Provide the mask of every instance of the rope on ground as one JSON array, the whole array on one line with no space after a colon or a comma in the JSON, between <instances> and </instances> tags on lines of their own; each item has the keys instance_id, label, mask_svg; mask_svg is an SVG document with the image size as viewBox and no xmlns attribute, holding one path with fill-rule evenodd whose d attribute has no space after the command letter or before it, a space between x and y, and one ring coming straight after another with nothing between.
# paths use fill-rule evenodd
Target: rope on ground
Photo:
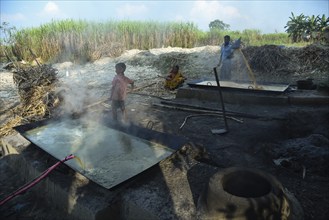
<instances>
[{"instance_id":1,"label":"rope on ground","mask_svg":"<svg viewBox=\"0 0 329 220\"><path fill-rule=\"evenodd\" d=\"M211 114L195 114L186 116L182 124L179 129L181 130L184 126L189 118L196 117L211 116L219 117L223 117L224 116L220 113L215 113ZM243 120L237 119L233 117L227 116L226 118L233 120L239 123L243 123Z\"/></svg>"}]
</instances>

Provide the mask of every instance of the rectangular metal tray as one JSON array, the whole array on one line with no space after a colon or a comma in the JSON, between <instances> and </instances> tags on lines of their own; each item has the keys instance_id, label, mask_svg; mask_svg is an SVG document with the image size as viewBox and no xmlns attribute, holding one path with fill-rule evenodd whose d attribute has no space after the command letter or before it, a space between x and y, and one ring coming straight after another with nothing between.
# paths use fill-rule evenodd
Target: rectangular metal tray
<instances>
[{"instance_id":1,"label":"rectangular metal tray","mask_svg":"<svg viewBox=\"0 0 329 220\"><path fill-rule=\"evenodd\" d=\"M177 136L162 133L132 125L127 127L117 126L111 126L107 124L91 123L87 123L71 119L64 120L48 120L31 124L16 127L14 128L32 143L59 160L60 160L71 154L75 155L79 159L75 159L65 162L68 166L98 184L108 189L126 181L155 165L172 154L185 143L185 139Z\"/></svg>"}]
</instances>

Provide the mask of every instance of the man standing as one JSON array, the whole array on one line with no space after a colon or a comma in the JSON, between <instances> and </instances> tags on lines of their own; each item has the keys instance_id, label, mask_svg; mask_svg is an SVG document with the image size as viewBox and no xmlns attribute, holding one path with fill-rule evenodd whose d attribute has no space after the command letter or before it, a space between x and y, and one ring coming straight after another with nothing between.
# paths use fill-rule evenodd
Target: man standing
<instances>
[{"instance_id":1,"label":"man standing","mask_svg":"<svg viewBox=\"0 0 329 220\"><path fill-rule=\"evenodd\" d=\"M231 60L233 56L234 49L236 49L240 47L240 44L241 38L238 40L233 44L231 43L229 34L228 36L227 34L225 37L224 35L224 42L221 47L220 60L220 64L219 62L220 68L220 79L223 80L231 80L231 70L232 62Z\"/></svg>"}]
</instances>

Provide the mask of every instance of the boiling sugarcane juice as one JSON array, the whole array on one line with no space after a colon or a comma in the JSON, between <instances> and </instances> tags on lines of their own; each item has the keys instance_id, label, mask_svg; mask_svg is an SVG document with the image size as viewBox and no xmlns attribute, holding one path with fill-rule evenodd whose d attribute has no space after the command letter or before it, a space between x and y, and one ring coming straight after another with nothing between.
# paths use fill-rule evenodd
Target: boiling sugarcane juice
<instances>
[{"instance_id":1,"label":"boiling sugarcane juice","mask_svg":"<svg viewBox=\"0 0 329 220\"><path fill-rule=\"evenodd\" d=\"M78 123L72 120L65 120L67 121L56 122L27 131L25 135L35 144L50 154L58 159L63 159L66 155L72 154L76 156L78 160L71 160L65 163L95 182L107 188L110 188L122 182L156 164L173 153L173 150L162 145L151 142L99 124L88 125L85 123Z\"/></svg>"}]
</instances>

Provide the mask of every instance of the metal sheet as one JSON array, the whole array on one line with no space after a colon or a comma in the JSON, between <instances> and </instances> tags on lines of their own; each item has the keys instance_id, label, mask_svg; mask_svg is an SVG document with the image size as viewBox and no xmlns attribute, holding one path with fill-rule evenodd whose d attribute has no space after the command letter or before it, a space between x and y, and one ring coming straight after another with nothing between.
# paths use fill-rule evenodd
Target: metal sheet
<instances>
[{"instance_id":1,"label":"metal sheet","mask_svg":"<svg viewBox=\"0 0 329 220\"><path fill-rule=\"evenodd\" d=\"M71 160L65 163L75 170L79 172L91 180L108 189L113 187L146 170L172 154L174 150L163 145L137 137L109 127L95 123L92 125L78 122L74 120L65 120L42 125L38 127L27 130L21 133L33 143L59 160L70 154L77 156L81 160Z\"/></svg>"},{"instance_id":2,"label":"metal sheet","mask_svg":"<svg viewBox=\"0 0 329 220\"><path fill-rule=\"evenodd\" d=\"M269 91L278 92L284 92L289 86L289 84L269 84L271 83L265 84L257 84L258 88L256 89L254 85L251 83L244 82L224 81L220 81L220 83L221 87L232 88L240 89L253 90ZM206 80L205 81L201 81L193 82L189 83L189 85L202 86L217 86L217 85L216 81Z\"/></svg>"}]
</instances>

